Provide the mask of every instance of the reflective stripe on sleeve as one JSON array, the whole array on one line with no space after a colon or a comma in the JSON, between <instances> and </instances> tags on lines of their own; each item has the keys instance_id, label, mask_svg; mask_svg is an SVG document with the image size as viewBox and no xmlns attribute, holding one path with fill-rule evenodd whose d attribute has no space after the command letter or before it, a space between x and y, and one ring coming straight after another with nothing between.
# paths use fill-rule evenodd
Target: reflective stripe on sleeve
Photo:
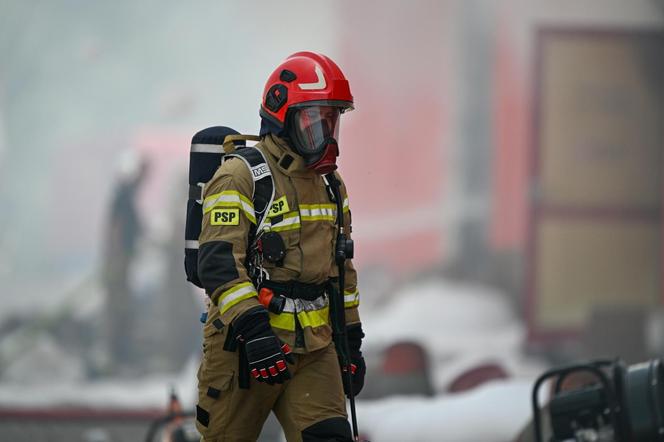
<instances>
[{"instance_id":1,"label":"reflective stripe on sleeve","mask_svg":"<svg viewBox=\"0 0 664 442\"><path fill-rule=\"evenodd\" d=\"M302 221L312 221L325 220L334 221L336 214L335 206L332 204L301 204L299 207L300 214Z\"/></svg>"},{"instance_id":2,"label":"reflective stripe on sleeve","mask_svg":"<svg viewBox=\"0 0 664 442\"><path fill-rule=\"evenodd\" d=\"M245 282L234 286L220 295L218 302L218 306L221 314L225 313L229 309L236 304L246 299L253 297L257 297L257 294L251 282Z\"/></svg>"},{"instance_id":3,"label":"reflective stripe on sleeve","mask_svg":"<svg viewBox=\"0 0 664 442\"><path fill-rule=\"evenodd\" d=\"M357 289L353 291L344 291L344 307L347 308L355 307L359 305L359 292Z\"/></svg>"},{"instance_id":4,"label":"reflective stripe on sleeve","mask_svg":"<svg viewBox=\"0 0 664 442\"><path fill-rule=\"evenodd\" d=\"M252 223L256 224L255 214L253 204L248 198L236 191L225 191L206 197L203 203L203 209L204 215L216 207L236 207L241 209Z\"/></svg>"},{"instance_id":5,"label":"reflective stripe on sleeve","mask_svg":"<svg viewBox=\"0 0 664 442\"><path fill-rule=\"evenodd\" d=\"M270 226L270 230L278 232L280 231L295 230L300 228L300 217L297 212L290 212L285 215L281 221Z\"/></svg>"},{"instance_id":6,"label":"reflective stripe on sleeve","mask_svg":"<svg viewBox=\"0 0 664 442\"><path fill-rule=\"evenodd\" d=\"M343 202L343 211L344 213L349 212L349 201L347 197L346 197Z\"/></svg>"}]
</instances>

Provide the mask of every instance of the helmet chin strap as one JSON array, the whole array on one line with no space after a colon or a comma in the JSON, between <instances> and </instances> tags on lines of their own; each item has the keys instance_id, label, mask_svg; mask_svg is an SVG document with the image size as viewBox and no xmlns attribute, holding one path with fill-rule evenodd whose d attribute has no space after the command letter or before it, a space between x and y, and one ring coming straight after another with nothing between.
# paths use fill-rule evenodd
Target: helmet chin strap
<instances>
[{"instance_id":1,"label":"helmet chin strap","mask_svg":"<svg viewBox=\"0 0 664 442\"><path fill-rule=\"evenodd\" d=\"M322 175L330 173L337 169L336 160L339 154L339 150L338 145L335 139L330 137L324 141L326 147L320 156L312 161L308 158L306 167L313 170Z\"/></svg>"}]
</instances>

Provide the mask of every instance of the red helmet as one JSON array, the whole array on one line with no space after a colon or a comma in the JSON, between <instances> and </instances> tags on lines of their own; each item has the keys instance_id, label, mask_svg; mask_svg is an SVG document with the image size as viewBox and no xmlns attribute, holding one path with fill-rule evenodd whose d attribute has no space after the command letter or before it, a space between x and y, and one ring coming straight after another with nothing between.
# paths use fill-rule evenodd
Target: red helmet
<instances>
[{"instance_id":1,"label":"red helmet","mask_svg":"<svg viewBox=\"0 0 664 442\"><path fill-rule=\"evenodd\" d=\"M304 158L308 167L322 174L328 173L336 169L336 158L338 154L338 135L340 114L347 110L353 109L353 100L347 79L336 64L326 56L310 52L298 52L288 57L269 77L265 87L260 115L285 131L288 135L291 147Z\"/></svg>"},{"instance_id":2,"label":"red helmet","mask_svg":"<svg viewBox=\"0 0 664 442\"><path fill-rule=\"evenodd\" d=\"M299 52L291 55L273 71L266 83L260 112L261 116L269 119L280 127L286 125L286 114L288 110L294 107L318 104L332 106L337 106L345 110L353 109L353 100L348 81L338 66L331 59L324 55L310 52Z\"/></svg>"}]
</instances>

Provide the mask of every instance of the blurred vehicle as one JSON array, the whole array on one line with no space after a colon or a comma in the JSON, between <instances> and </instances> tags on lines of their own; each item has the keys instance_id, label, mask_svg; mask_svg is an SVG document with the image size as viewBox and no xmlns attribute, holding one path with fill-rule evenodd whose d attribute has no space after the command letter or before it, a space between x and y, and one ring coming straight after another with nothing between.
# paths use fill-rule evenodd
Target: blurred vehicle
<instances>
[{"instance_id":1,"label":"blurred vehicle","mask_svg":"<svg viewBox=\"0 0 664 442\"><path fill-rule=\"evenodd\" d=\"M601 360L578 362L548 370L538 377L532 389L532 408L533 418L517 437L516 442L546 441L557 442L569 441L580 442L660 441L664 432L664 416L662 412L662 384L664 380L664 371L660 358L629 366L621 359ZM540 408L541 400L548 390L548 403Z\"/></svg>"},{"instance_id":2,"label":"blurred vehicle","mask_svg":"<svg viewBox=\"0 0 664 442\"><path fill-rule=\"evenodd\" d=\"M378 355L365 352L367 359L380 360L379 364L372 364L369 368L366 384L361 396L364 400L396 395L413 395L432 396L434 392L430 371L429 357L425 349L416 342L408 341L401 341L390 345Z\"/></svg>"}]
</instances>

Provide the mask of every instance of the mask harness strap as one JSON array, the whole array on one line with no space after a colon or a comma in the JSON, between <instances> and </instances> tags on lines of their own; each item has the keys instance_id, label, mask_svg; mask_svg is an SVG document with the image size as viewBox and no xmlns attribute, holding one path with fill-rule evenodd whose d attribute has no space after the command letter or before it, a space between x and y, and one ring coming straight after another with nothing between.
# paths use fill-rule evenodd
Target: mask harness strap
<instances>
[{"instance_id":1,"label":"mask harness strap","mask_svg":"<svg viewBox=\"0 0 664 442\"><path fill-rule=\"evenodd\" d=\"M337 207L337 224L338 230L335 249L335 261L338 267L338 290L331 290L330 313L333 331L333 337L342 369L342 376L345 376L348 387L348 395L351 411L351 418L354 441L359 441L359 437L354 394L352 387L352 378L350 353L346 329L344 300L345 280L345 260L353 258L353 245L352 240L348 239L344 228L343 217L343 201L339 190L340 183L333 172L325 175L325 179L332 194Z\"/></svg>"}]
</instances>

